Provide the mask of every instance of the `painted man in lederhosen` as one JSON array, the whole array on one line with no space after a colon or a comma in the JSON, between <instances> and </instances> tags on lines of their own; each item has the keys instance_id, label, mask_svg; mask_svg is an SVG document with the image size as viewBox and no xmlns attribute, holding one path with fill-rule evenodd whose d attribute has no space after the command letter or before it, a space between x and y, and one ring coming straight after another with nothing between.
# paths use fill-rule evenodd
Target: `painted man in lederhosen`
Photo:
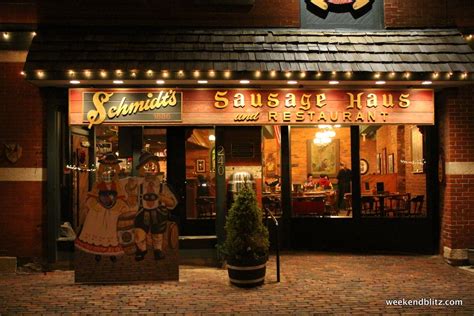
<instances>
[{"instance_id":1,"label":"painted man in lederhosen","mask_svg":"<svg viewBox=\"0 0 474 316\"><path fill-rule=\"evenodd\" d=\"M166 184L161 181L162 174L160 172L158 157L150 153L146 152L140 156L137 168L141 177L140 181L139 198L139 211L135 219L135 239L138 248L135 257L135 261L142 261L147 253L147 234L150 232L153 246L154 256L156 260L164 258L163 245L163 240L167 225L169 215L169 211L175 208L177 204L176 198Z\"/></svg>"}]
</instances>

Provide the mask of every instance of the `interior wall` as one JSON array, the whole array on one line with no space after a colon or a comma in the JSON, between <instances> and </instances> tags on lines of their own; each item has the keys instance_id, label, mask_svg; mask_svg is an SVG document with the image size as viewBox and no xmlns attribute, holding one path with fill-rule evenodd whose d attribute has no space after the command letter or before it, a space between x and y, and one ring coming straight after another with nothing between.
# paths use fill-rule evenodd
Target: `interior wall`
<instances>
[{"instance_id":1,"label":"interior wall","mask_svg":"<svg viewBox=\"0 0 474 316\"><path fill-rule=\"evenodd\" d=\"M426 210L426 203L426 172L420 173L413 173L413 164L405 164L406 171L405 180L405 188L407 193L411 193L412 197L416 195L425 195L425 201L423 205L423 210ZM407 161L413 161L412 152L411 129L416 126L411 125L407 125L405 129L405 149L406 147L405 156Z\"/></svg>"},{"instance_id":2,"label":"interior wall","mask_svg":"<svg viewBox=\"0 0 474 316\"><path fill-rule=\"evenodd\" d=\"M377 173L376 162L377 164L376 157L376 151L377 153L376 144L376 140L373 138L366 137L365 141L362 136L361 138L360 136L360 157L361 159L365 159L368 163L368 168L367 175L375 174Z\"/></svg>"},{"instance_id":3,"label":"interior wall","mask_svg":"<svg viewBox=\"0 0 474 316\"><path fill-rule=\"evenodd\" d=\"M319 128L301 128L293 127L291 130L291 158L292 180L293 183L304 183L308 173L308 140L312 141L314 139L316 132L321 131ZM333 140L339 140L339 161L345 163L348 168L351 169L351 155L350 132L350 128L335 128L336 135ZM337 179L333 177L329 179L333 182Z\"/></svg>"}]
</instances>

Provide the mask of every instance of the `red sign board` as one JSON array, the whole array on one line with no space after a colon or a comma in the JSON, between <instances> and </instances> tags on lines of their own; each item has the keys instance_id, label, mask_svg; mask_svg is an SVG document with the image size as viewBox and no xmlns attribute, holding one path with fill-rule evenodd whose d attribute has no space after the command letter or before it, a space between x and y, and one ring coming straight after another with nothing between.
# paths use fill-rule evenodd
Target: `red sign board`
<instances>
[{"instance_id":1,"label":"red sign board","mask_svg":"<svg viewBox=\"0 0 474 316\"><path fill-rule=\"evenodd\" d=\"M353 90L297 89L260 90L256 89L148 89L69 89L70 124L92 126L98 124L127 125L177 125L291 125L340 124L356 125L363 124L434 124L434 98L433 91L428 89L386 90L373 89Z\"/></svg>"}]
</instances>

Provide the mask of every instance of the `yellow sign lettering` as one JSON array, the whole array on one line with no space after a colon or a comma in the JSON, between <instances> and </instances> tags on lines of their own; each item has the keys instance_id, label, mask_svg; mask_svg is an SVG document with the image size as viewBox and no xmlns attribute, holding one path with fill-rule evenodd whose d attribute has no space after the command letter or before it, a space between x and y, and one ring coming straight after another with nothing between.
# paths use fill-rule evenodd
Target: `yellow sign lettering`
<instances>
[{"instance_id":1,"label":"yellow sign lettering","mask_svg":"<svg viewBox=\"0 0 474 316\"><path fill-rule=\"evenodd\" d=\"M401 94L399 98L399 107L404 108L408 108L410 104L411 103L409 99L408 99L410 95L408 94Z\"/></svg>"},{"instance_id":2,"label":"yellow sign lettering","mask_svg":"<svg viewBox=\"0 0 474 316\"><path fill-rule=\"evenodd\" d=\"M296 107L296 96L292 93L288 93L286 94L285 105L287 107Z\"/></svg>"},{"instance_id":3,"label":"yellow sign lettering","mask_svg":"<svg viewBox=\"0 0 474 316\"><path fill-rule=\"evenodd\" d=\"M99 92L98 92L93 95L93 102L95 109L96 110L90 110L87 114L87 118L89 122L88 128L91 129L92 125L101 124L106 118L106 111L104 105L113 95L113 93Z\"/></svg>"},{"instance_id":4,"label":"yellow sign lettering","mask_svg":"<svg viewBox=\"0 0 474 316\"><path fill-rule=\"evenodd\" d=\"M326 97L325 93L321 93L323 94L317 94L316 97L316 106L320 108L321 108L327 105L326 101Z\"/></svg>"},{"instance_id":5,"label":"yellow sign lettering","mask_svg":"<svg viewBox=\"0 0 474 316\"><path fill-rule=\"evenodd\" d=\"M245 98L243 94L241 93L236 93L234 96L234 107L238 108L239 107L245 107Z\"/></svg>"},{"instance_id":6,"label":"yellow sign lettering","mask_svg":"<svg viewBox=\"0 0 474 316\"><path fill-rule=\"evenodd\" d=\"M278 107L280 102L278 99L278 93L270 93L268 96L267 101L268 99L267 105L268 107L273 108Z\"/></svg>"},{"instance_id":7,"label":"yellow sign lettering","mask_svg":"<svg viewBox=\"0 0 474 316\"><path fill-rule=\"evenodd\" d=\"M352 109L355 107L359 109L363 108L362 107L362 102L361 98L363 94L363 92L357 94L357 98L356 100L353 94L348 92L347 95L349 95L350 99L349 104L347 107L347 109Z\"/></svg>"},{"instance_id":8,"label":"yellow sign lettering","mask_svg":"<svg viewBox=\"0 0 474 316\"><path fill-rule=\"evenodd\" d=\"M229 101L225 96L227 95L228 91L217 91L215 95L215 101L214 106L219 109L227 108Z\"/></svg>"}]
</instances>

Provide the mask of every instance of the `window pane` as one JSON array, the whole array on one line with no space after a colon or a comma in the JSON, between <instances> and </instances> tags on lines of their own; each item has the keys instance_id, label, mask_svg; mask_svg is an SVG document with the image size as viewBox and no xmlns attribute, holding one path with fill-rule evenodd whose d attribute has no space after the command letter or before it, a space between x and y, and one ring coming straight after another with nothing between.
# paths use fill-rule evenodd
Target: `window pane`
<instances>
[{"instance_id":1,"label":"window pane","mask_svg":"<svg viewBox=\"0 0 474 316\"><path fill-rule=\"evenodd\" d=\"M291 155L292 199L293 216L340 217L352 217L351 176L351 147L350 128L346 127L323 125L319 125L312 127L291 127Z\"/></svg>"},{"instance_id":2,"label":"window pane","mask_svg":"<svg viewBox=\"0 0 474 316\"><path fill-rule=\"evenodd\" d=\"M361 187L361 209L363 217L415 217L426 216L426 176L424 172L423 145L423 136L419 128L415 125L394 125L374 126L360 126Z\"/></svg>"},{"instance_id":3,"label":"window pane","mask_svg":"<svg viewBox=\"0 0 474 316\"><path fill-rule=\"evenodd\" d=\"M281 192L280 188L281 184L280 151L281 144L280 131L280 126L263 126L262 130L263 136L263 159L262 161L263 165L262 169L264 182L264 188L262 196L262 206L267 210L271 211L274 216L281 216L282 211L281 208Z\"/></svg>"},{"instance_id":4,"label":"window pane","mask_svg":"<svg viewBox=\"0 0 474 316\"><path fill-rule=\"evenodd\" d=\"M142 151L146 151L151 153L159 157L159 164L160 170L163 174L164 179L167 179L167 152L166 133L166 129L162 128L148 128L148 127L143 130L143 147Z\"/></svg>"},{"instance_id":5,"label":"window pane","mask_svg":"<svg viewBox=\"0 0 474 316\"><path fill-rule=\"evenodd\" d=\"M186 140L186 219L215 219L215 167L214 154L215 134L213 128L190 128L186 130Z\"/></svg>"}]
</instances>

